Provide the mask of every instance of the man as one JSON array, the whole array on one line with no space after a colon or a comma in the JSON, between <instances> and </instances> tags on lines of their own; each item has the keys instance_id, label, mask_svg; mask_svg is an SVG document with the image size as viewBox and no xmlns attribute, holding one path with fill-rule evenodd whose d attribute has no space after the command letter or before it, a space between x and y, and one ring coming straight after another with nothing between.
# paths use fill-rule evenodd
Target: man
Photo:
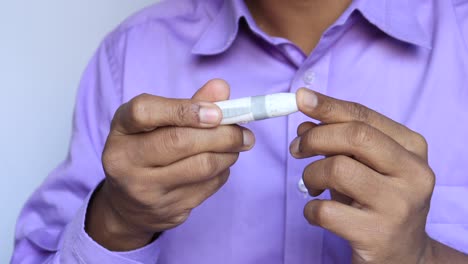
<instances>
[{"instance_id":1,"label":"man","mask_svg":"<svg viewBox=\"0 0 468 264\"><path fill-rule=\"evenodd\" d=\"M385 263L468 263L468 224L468 152L465 146L468 129L468 1L344 0L322 1L240 0L222 1L180 0L164 2L148 8L128 20L106 38L85 72L78 95L69 156L31 197L19 218L13 263ZM220 126L221 111L211 102L275 92L295 92L301 113L239 126Z\"/></svg>"}]
</instances>

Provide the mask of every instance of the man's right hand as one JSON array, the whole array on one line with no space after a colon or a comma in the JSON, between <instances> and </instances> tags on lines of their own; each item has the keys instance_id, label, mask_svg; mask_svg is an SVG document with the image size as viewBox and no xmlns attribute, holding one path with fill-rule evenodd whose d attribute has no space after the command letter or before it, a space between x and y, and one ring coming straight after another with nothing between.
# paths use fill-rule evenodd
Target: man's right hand
<instances>
[{"instance_id":1,"label":"man's right hand","mask_svg":"<svg viewBox=\"0 0 468 264\"><path fill-rule=\"evenodd\" d=\"M217 191L229 178L229 169L238 159L239 152L251 149L254 143L254 136L252 132L240 126L219 126L222 117L221 110L211 102L229 99L229 87L223 80L212 80L206 84L190 99L171 99L143 94L124 104L116 111L102 157L102 163L107 177L100 189L96 191L88 209L86 224L86 231L98 243L112 251L127 251L141 247L151 242L159 233L183 223L187 218L192 210Z\"/></svg>"}]
</instances>

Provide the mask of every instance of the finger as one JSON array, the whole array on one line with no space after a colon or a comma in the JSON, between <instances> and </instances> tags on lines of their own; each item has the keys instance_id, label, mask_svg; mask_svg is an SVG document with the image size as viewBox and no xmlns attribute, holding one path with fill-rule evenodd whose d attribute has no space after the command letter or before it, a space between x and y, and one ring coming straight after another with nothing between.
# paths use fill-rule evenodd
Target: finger
<instances>
[{"instance_id":1,"label":"finger","mask_svg":"<svg viewBox=\"0 0 468 264\"><path fill-rule=\"evenodd\" d=\"M349 197L363 205L374 208L378 205L380 201L386 201L388 191L385 187L390 184L389 179L380 175L368 167L353 159L342 155L335 156L319 160L311 163L304 169L303 176L304 183L312 196L317 192L327 189L334 190Z\"/></svg>"},{"instance_id":2,"label":"finger","mask_svg":"<svg viewBox=\"0 0 468 264\"><path fill-rule=\"evenodd\" d=\"M171 99L145 94L139 95L120 107L115 114L113 122L113 129L123 134L131 134L150 131L162 126L212 127L217 126L221 120L221 110L214 104L208 103L222 100L226 100L229 96L229 85L224 81L219 79L215 79L208 82L193 95L192 100L176 99Z\"/></svg>"},{"instance_id":3,"label":"finger","mask_svg":"<svg viewBox=\"0 0 468 264\"><path fill-rule=\"evenodd\" d=\"M227 82L221 79L213 79L209 81L193 95L192 99L199 101L214 102L221 101L229 99L230 93L230 88Z\"/></svg>"},{"instance_id":4,"label":"finger","mask_svg":"<svg viewBox=\"0 0 468 264\"><path fill-rule=\"evenodd\" d=\"M292 155L297 158L304 158L319 155L323 155L327 156L340 154L350 156L379 172L386 175L398 175L400 171L408 167L406 165L415 160L414 155L409 152L396 142L385 134L371 126L358 122L350 122L318 126L311 129L302 136L297 138L291 143L290 150Z\"/></svg>"},{"instance_id":5,"label":"finger","mask_svg":"<svg viewBox=\"0 0 468 264\"><path fill-rule=\"evenodd\" d=\"M362 122L374 127L386 134L401 145L410 151L417 154L422 157L426 157L427 153L427 144L422 136L417 133L385 116L362 105L357 103L340 100L315 92L305 88L300 88L297 93L297 100L299 110L310 117L328 124L356 121Z\"/></svg>"},{"instance_id":6,"label":"finger","mask_svg":"<svg viewBox=\"0 0 468 264\"><path fill-rule=\"evenodd\" d=\"M239 153L214 153L207 152L199 154L187 158L164 167L158 167L153 169L153 175L148 175L151 177L161 186L167 190L171 190L183 185L192 184L206 181L214 177L232 166L238 160Z\"/></svg>"},{"instance_id":7,"label":"finger","mask_svg":"<svg viewBox=\"0 0 468 264\"><path fill-rule=\"evenodd\" d=\"M218 153L246 151L252 148L255 142L255 137L251 131L239 126L234 125L230 126L221 126L210 129L187 128L181 127L167 127L161 128L153 132L140 135L131 141L127 141L127 149L138 149L127 157L132 160L132 163L143 166L165 166L188 157L205 152L214 152Z\"/></svg>"},{"instance_id":8,"label":"finger","mask_svg":"<svg viewBox=\"0 0 468 264\"><path fill-rule=\"evenodd\" d=\"M349 241L357 241L362 235L363 229L367 229L375 224L371 222L371 218L367 212L335 201L327 200L321 200L315 199L307 203L304 209L304 215L310 224L320 226L328 230Z\"/></svg>"},{"instance_id":9,"label":"finger","mask_svg":"<svg viewBox=\"0 0 468 264\"><path fill-rule=\"evenodd\" d=\"M132 134L151 131L159 127L170 126L195 127L204 128L217 126L221 120L221 110L214 104L206 102L201 102L185 99L171 99L145 94L143 94L136 97L124 104L117 110L112 123L112 131L121 134Z\"/></svg>"},{"instance_id":10,"label":"finger","mask_svg":"<svg viewBox=\"0 0 468 264\"><path fill-rule=\"evenodd\" d=\"M190 210L198 206L218 191L228 180L230 173L229 168L216 176L212 178L202 182L181 186L168 193L167 196L174 201L178 201L173 205L177 208L183 207L182 210L186 209Z\"/></svg>"},{"instance_id":11,"label":"finger","mask_svg":"<svg viewBox=\"0 0 468 264\"><path fill-rule=\"evenodd\" d=\"M330 190L330 194L331 200L337 201L341 203L346 205L350 205L354 207L355 203L357 205L358 203L356 202L351 198L345 195L334 190ZM362 208L362 206L360 206L356 208Z\"/></svg>"},{"instance_id":12,"label":"finger","mask_svg":"<svg viewBox=\"0 0 468 264\"><path fill-rule=\"evenodd\" d=\"M302 135L310 129L318 125L312 122L304 122L300 124L297 129L297 135L300 136Z\"/></svg>"}]
</instances>

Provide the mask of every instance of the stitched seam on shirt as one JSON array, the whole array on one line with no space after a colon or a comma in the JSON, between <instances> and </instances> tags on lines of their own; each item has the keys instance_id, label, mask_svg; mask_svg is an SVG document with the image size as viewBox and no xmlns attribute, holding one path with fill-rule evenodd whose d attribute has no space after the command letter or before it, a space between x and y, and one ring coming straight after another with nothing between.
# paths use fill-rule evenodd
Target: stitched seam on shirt
<instances>
[{"instance_id":1,"label":"stitched seam on shirt","mask_svg":"<svg viewBox=\"0 0 468 264\"><path fill-rule=\"evenodd\" d=\"M462 3L462 2L466 2L463 0L452 0L452 8L455 18L458 31L459 35L460 35L463 42L466 50L468 51L468 46L466 38L468 36L465 36L463 31L461 27L461 23L458 15L456 6Z\"/></svg>"},{"instance_id":2,"label":"stitched seam on shirt","mask_svg":"<svg viewBox=\"0 0 468 264\"><path fill-rule=\"evenodd\" d=\"M72 250L72 255L77 259L79 263L84 263L84 264L86 263L78 254L75 250L75 247L73 251Z\"/></svg>"},{"instance_id":3,"label":"stitched seam on shirt","mask_svg":"<svg viewBox=\"0 0 468 264\"><path fill-rule=\"evenodd\" d=\"M71 252L74 257L80 262L78 263L86 263L82 257L77 253L77 249L75 244L72 245L72 250Z\"/></svg>"},{"instance_id":4,"label":"stitched seam on shirt","mask_svg":"<svg viewBox=\"0 0 468 264\"><path fill-rule=\"evenodd\" d=\"M111 50L111 46L109 42L108 44L108 40L106 40L103 45L104 45L104 48L108 62L112 78L112 79L116 92L119 92L119 99L122 104L122 100L123 101L122 85L118 74L117 63L114 57L111 53L110 48ZM114 42L113 37L112 39L113 45L117 45Z\"/></svg>"}]
</instances>

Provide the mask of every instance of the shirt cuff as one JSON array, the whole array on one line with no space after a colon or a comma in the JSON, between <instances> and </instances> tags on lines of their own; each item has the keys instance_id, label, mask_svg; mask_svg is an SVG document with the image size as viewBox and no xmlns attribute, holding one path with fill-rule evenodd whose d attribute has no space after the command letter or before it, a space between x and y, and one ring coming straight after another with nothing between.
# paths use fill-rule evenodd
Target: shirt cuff
<instances>
[{"instance_id":1,"label":"shirt cuff","mask_svg":"<svg viewBox=\"0 0 468 264\"><path fill-rule=\"evenodd\" d=\"M60 257L61 263L95 263L134 264L153 264L157 262L160 251L160 238L157 239L150 244L142 248L136 250L125 252L112 252L103 247L93 240L86 232L84 228L86 214L89 202L93 192L90 193L86 199L83 206L79 210L71 223L68 224L63 237L61 255Z\"/></svg>"}]
</instances>

